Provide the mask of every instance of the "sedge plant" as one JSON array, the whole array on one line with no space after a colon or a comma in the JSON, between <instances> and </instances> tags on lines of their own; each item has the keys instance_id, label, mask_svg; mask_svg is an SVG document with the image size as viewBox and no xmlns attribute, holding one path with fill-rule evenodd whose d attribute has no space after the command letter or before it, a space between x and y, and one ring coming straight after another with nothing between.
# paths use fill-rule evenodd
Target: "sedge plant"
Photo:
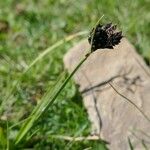
<instances>
[{"instance_id":1,"label":"sedge plant","mask_svg":"<svg viewBox=\"0 0 150 150\"><path fill-rule=\"evenodd\" d=\"M30 115L23 124L18 134L17 135L15 142L16 145L20 142L25 138L25 136L32 127L34 124L36 120L38 120L41 115L51 106L56 99L60 93L64 88L69 81L75 73L80 67L87 59L94 50L93 51L92 47L91 45L91 49L79 63L71 73L64 81L62 84L62 79L61 79L55 84L56 86L52 89L48 89L44 96L42 98L40 102L34 109ZM36 61L38 61L41 56L38 56L40 57L31 63L31 64L25 72L26 72L34 65ZM98 25L102 17L101 17L97 23L96 26ZM91 44L93 40L94 41L92 38ZM95 28L93 31L95 32ZM95 37L92 35L91 35L91 36Z\"/></svg>"},{"instance_id":2,"label":"sedge plant","mask_svg":"<svg viewBox=\"0 0 150 150\"><path fill-rule=\"evenodd\" d=\"M29 132L35 123L48 109L54 102L69 81L76 72L81 66L89 57L92 53L99 49L103 49L107 48L109 49L113 49L114 46L120 43L123 36L121 31L119 32L116 31L117 26L112 24L113 23L109 23L105 25L101 25L100 23L101 17L97 23L90 33L88 40L91 46L90 50L87 51L87 53L80 61L74 69L66 79L65 80L63 74L61 79L56 83L54 88L52 89L48 89L44 96L42 98L40 102L34 109L30 115L23 124L17 135L15 140L15 144L17 145L26 138L27 133Z\"/></svg>"}]
</instances>

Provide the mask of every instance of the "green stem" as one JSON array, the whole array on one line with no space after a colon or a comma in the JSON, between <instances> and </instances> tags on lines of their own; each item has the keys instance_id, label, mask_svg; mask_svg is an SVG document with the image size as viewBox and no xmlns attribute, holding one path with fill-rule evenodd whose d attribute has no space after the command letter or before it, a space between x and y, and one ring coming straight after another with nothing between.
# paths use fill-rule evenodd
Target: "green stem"
<instances>
[{"instance_id":1,"label":"green stem","mask_svg":"<svg viewBox=\"0 0 150 150\"><path fill-rule=\"evenodd\" d=\"M90 55L90 53L89 53L86 55L85 56L78 64L68 77L67 77L57 92L52 99L50 104L48 105L51 105L60 93L64 88L68 82L76 72L80 67L86 60Z\"/></svg>"},{"instance_id":2,"label":"green stem","mask_svg":"<svg viewBox=\"0 0 150 150\"><path fill-rule=\"evenodd\" d=\"M52 97L51 96L51 91L49 96L48 94L48 101L44 102L45 101L41 101L41 103L37 105L37 106L33 111L31 114L31 116L24 124L20 130L16 138L16 140L15 144L17 145L25 136L32 127L36 120L44 114L50 105L54 104L53 103L61 92L65 87L66 85L72 77L80 67L86 60L90 55L92 53L88 53L88 55L87 53L83 59L82 59L71 73L60 86L56 91Z\"/></svg>"}]
</instances>

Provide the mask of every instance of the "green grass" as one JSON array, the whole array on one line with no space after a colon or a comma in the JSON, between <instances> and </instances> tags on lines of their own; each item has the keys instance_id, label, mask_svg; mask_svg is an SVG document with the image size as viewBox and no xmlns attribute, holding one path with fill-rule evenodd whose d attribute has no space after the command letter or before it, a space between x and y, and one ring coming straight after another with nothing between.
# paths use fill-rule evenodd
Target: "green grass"
<instances>
[{"instance_id":1,"label":"green grass","mask_svg":"<svg viewBox=\"0 0 150 150\"><path fill-rule=\"evenodd\" d=\"M17 86L10 98L6 101L6 96L8 96L11 91L13 86L18 80L29 64L41 54L44 50L68 35L85 30L90 30L96 22L103 14L105 15L102 21L105 23L111 21L118 24L119 28L123 30L124 35L131 41L138 51L149 63L150 59L150 45L149 41L150 33L150 16L148 0L147 1L139 0L136 1L132 0L121 1L117 0L70 0L43 0L35 1L24 0L20 1L14 0L6 0L4 1L0 1L0 20L8 21L9 25L9 29L8 32L0 33L0 114L1 118L0 125L0 136L3 142L1 143L6 143L9 141L5 141L5 137L9 131L10 147L13 148L13 141L20 128L20 124L12 129L7 131L7 123L4 118L8 118L8 125L9 127L29 116L30 113L49 87L53 87L59 75L64 71L64 67L62 61L63 56L72 45L78 42L81 38L77 38L69 43L66 43L56 49L44 57L33 66L23 77L21 81ZM94 149L100 149L101 143L97 141L72 142L71 144L67 141L52 138L52 135L81 136L89 135L90 131L90 124L88 120L87 115L82 103L82 99L74 82L71 80L65 89L49 109L42 118L36 124L35 126L31 131L29 135L37 131L28 143L18 145L21 147L40 149L44 147L46 149L65 149L68 144L70 149L75 150L89 148Z\"/></svg>"}]
</instances>

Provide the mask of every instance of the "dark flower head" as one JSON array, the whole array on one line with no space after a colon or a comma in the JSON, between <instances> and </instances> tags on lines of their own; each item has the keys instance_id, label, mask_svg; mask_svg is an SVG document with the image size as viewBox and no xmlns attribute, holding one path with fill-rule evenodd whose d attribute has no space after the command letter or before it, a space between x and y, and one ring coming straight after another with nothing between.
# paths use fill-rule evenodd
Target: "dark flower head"
<instances>
[{"instance_id":1,"label":"dark flower head","mask_svg":"<svg viewBox=\"0 0 150 150\"><path fill-rule=\"evenodd\" d=\"M117 25L116 27L116 25L112 25L112 23L109 23L105 25L98 24L95 28L94 27L90 33L90 35L88 39L88 40L91 45L91 50L92 52L97 50L98 49L102 49L106 48L113 49L114 46L119 44L123 36L122 37L122 32L120 31L121 32L116 32Z\"/></svg>"}]
</instances>

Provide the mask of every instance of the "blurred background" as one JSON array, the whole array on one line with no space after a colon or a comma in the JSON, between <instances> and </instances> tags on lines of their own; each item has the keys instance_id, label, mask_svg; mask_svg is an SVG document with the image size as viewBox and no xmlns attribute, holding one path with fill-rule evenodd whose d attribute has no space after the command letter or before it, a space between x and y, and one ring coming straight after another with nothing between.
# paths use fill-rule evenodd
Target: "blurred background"
<instances>
[{"instance_id":1,"label":"blurred background","mask_svg":"<svg viewBox=\"0 0 150 150\"><path fill-rule=\"evenodd\" d=\"M9 98L6 97L11 93L12 89L28 65L43 51L54 44L59 40L71 34L81 31L90 31L100 17L103 15L102 23L114 22L123 32L123 33L135 47L137 50L143 57L148 65L150 64L150 1L148 0L106 0L26 0L0 0L0 129L6 131L6 126L5 121L8 120L9 127L10 126L27 117L46 91L47 88L53 86L58 77L64 69L62 58L69 48L74 45L83 38L87 38L88 34L64 44L55 50L38 62L24 75L22 81L17 86ZM88 148L95 149L105 149L103 144L97 141L92 141L70 142L60 139L53 138L53 135L63 135L75 137L78 136L86 136L90 134L90 124L86 112L82 103L82 97L78 91L78 87L71 80L65 89L54 104L44 116L39 120L31 133L38 129L38 130L35 136L39 138L34 138L24 146L28 148L39 149L62 149L66 148L75 150ZM10 131L10 139L13 139L18 131L19 125Z\"/></svg>"}]
</instances>

